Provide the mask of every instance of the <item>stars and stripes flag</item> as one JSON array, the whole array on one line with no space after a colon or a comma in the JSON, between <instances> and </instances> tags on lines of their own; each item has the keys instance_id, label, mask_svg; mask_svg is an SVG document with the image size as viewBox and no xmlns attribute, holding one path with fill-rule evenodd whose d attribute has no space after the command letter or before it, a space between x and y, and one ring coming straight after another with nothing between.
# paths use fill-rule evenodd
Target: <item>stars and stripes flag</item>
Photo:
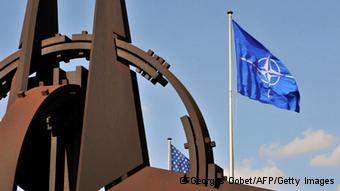
<instances>
[{"instance_id":1,"label":"stars and stripes flag","mask_svg":"<svg viewBox=\"0 0 340 191\"><path fill-rule=\"evenodd\" d=\"M170 145L171 149L171 170L175 172L188 173L189 171L190 166L189 163L189 159L174 146L172 144Z\"/></svg>"}]
</instances>

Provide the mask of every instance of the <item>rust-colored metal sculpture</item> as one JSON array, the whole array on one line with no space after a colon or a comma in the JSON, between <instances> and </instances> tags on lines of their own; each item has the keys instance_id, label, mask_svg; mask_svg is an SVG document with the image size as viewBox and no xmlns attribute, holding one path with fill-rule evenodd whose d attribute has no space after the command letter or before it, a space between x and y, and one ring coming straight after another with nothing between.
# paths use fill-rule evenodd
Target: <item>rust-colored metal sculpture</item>
<instances>
[{"instance_id":1,"label":"rust-colored metal sculpture","mask_svg":"<svg viewBox=\"0 0 340 191\"><path fill-rule=\"evenodd\" d=\"M49 190L94 191L104 186L109 190L210 190L214 189L223 190L233 189L244 190L260 190L256 188L230 184L216 185L212 188L209 184L201 186L180 184L180 174L149 167L149 162L136 77L136 73L130 70L130 64L139 73L154 84L166 85L170 83L176 90L189 114L181 118L188 143L184 145L189 150L191 170L188 176L203 179L221 179L223 175L222 169L214 164L212 147L216 146L210 137L202 115L196 103L185 87L169 70L170 65L150 50L146 52L132 45L131 42L124 0L96 0L95 17L92 36L85 31L70 38L58 33L57 0L29 0L18 51L14 53L0 62L0 97L4 98L10 92L7 111L0 125L0 191L15 190L17 185L26 190ZM74 71L66 72L59 68L59 61L67 62L76 58L85 58L90 61L89 70L79 66Z\"/></svg>"}]
</instances>

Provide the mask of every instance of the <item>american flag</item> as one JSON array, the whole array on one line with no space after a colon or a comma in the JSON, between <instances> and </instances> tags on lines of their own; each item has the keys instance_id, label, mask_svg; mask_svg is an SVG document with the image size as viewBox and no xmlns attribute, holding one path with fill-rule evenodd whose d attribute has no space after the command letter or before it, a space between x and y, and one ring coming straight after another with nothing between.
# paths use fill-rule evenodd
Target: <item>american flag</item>
<instances>
[{"instance_id":1,"label":"american flag","mask_svg":"<svg viewBox=\"0 0 340 191\"><path fill-rule=\"evenodd\" d=\"M189 171L190 166L189 163L189 159L183 154L174 146L171 143L171 170L175 172L188 173Z\"/></svg>"}]
</instances>

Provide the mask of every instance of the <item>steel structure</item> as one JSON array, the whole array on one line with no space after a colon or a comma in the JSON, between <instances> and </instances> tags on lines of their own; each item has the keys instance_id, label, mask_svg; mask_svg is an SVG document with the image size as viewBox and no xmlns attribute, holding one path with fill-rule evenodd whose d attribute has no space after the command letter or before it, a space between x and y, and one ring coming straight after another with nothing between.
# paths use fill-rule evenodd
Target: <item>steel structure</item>
<instances>
[{"instance_id":1,"label":"steel structure","mask_svg":"<svg viewBox=\"0 0 340 191\"><path fill-rule=\"evenodd\" d=\"M190 172L188 176L203 179L219 179L223 177L222 169L214 164L213 151L215 144L210 137L203 117L193 98L185 87L169 69L170 65L163 59L150 50L146 52L132 45L124 0L96 0L93 34L89 34L85 31L70 38L58 33L57 0L28 0L27 8L18 51L9 56L0 62L0 97L4 98L9 94L7 111L0 125L0 191L16 190L17 184L25 190L50 190L93 191L105 186L107 190L210 190L214 189L223 190L233 189L244 190L261 190L253 187L227 184L219 185L184 185L179 183L180 174L150 167L142 116L136 73L130 69L133 68L153 84L172 85L189 113L181 118L187 140L185 147L189 150ZM89 62L89 69L79 66L73 71L65 72L59 66L60 61L67 62L76 58L86 58Z\"/></svg>"}]
</instances>

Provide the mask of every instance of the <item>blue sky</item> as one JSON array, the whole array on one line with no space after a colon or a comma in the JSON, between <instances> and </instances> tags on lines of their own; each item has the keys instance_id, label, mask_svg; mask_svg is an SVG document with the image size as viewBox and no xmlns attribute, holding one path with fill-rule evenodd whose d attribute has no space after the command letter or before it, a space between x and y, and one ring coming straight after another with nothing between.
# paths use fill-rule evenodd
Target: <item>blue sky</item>
<instances>
[{"instance_id":1,"label":"blue sky","mask_svg":"<svg viewBox=\"0 0 340 191\"><path fill-rule=\"evenodd\" d=\"M281 1L263 0L252 1L248 0L209 1L205 0L142 0L126 0L133 44L145 50L151 49L164 58L172 65L170 69L187 87L199 105L207 124L212 139L216 141L217 146L214 150L215 162L225 169L228 163L227 108L227 58L227 20L226 11L234 10L234 19L248 32L264 45L286 65L298 83L301 96L301 113L291 112L257 102L235 94L235 144L236 176L259 175L292 177L297 178L334 178L336 183L322 187L318 185L301 185L297 188L293 186L275 186L280 190L306 190L310 191L327 190L340 191L340 111L339 91L340 77L339 47L340 42L339 1L333 0L322 1L292 0ZM186 112L179 98L170 86L164 88L158 85L154 85L140 77L139 82L148 147L152 167L167 168L167 137L173 137L173 143L183 152L187 152L182 146L186 142L180 119ZM0 8L1 35L0 40L0 60L17 50L26 3L24 0L2 0ZM94 0L59 0L60 33L68 35L86 30L92 31ZM2 117L5 107L5 101L0 102L0 112ZM79 59L66 68L71 68L84 61Z\"/></svg>"}]
</instances>

